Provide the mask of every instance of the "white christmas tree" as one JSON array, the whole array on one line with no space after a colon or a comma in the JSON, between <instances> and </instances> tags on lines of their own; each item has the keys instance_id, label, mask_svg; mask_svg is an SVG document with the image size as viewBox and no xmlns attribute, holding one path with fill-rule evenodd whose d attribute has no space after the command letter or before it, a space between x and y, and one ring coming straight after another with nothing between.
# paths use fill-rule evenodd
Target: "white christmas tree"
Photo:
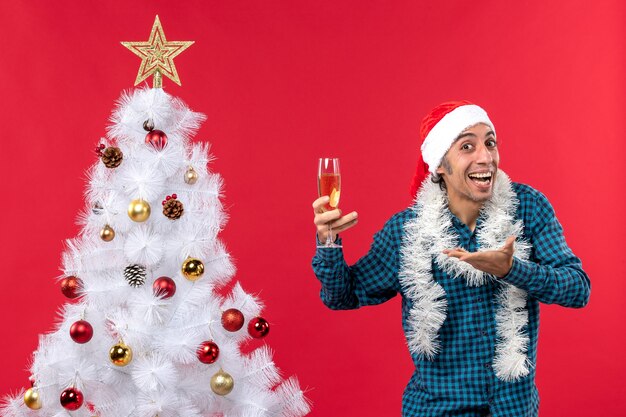
<instances>
[{"instance_id":1,"label":"white christmas tree","mask_svg":"<svg viewBox=\"0 0 626 417\"><path fill-rule=\"evenodd\" d=\"M266 344L247 355L241 352L242 342L267 335L270 326L261 316L261 302L235 282L229 295L221 296L220 289L233 278L234 270L229 255L217 236L227 220L220 201L222 181L220 176L207 170L211 158L208 144L192 144L191 139L205 116L192 111L180 100L169 95L161 88L140 88L122 95L112 116L107 136L96 149L100 158L90 171L86 197L87 209L80 217L82 229L78 237L68 241L63 258L61 284L63 293L73 300L63 306L56 330L41 337L31 368L31 388L7 398L0 411L3 417L117 417L300 416L309 413L309 407L295 377L283 381Z\"/></svg>"}]
</instances>

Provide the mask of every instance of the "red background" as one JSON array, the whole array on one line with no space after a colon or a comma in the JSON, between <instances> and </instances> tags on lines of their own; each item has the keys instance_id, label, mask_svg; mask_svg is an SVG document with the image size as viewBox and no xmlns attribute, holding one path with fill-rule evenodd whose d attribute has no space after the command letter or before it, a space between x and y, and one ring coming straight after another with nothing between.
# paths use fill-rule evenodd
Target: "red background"
<instances>
[{"instance_id":1,"label":"red background","mask_svg":"<svg viewBox=\"0 0 626 417\"><path fill-rule=\"evenodd\" d=\"M314 404L312 416L399 416L403 388L413 370L401 330L399 299L361 311L337 312L327 310L318 299L319 286L309 266L314 250L311 202L316 196L316 163L319 156L341 156L343 177L342 208L360 213L360 224L344 236L346 259L352 263L368 249L372 235L392 214L409 204L408 191L416 160L418 123L426 112L444 99L467 98L486 108L497 126L501 147L501 166L516 181L528 183L548 195L565 229L568 242L581 259L592 280L591 303L582 311L543 305L537 374L542 416L625 416L624 306L626 301L624 237L624 51L626 6L620 1L351 1L206 1L168 2L156 1L1 2L0 11L0 91L2 208L0 237L3 275L0 308L3 326L0 360L0 394L28 385L26 368L38 334L50 330L64 300L55 282L65 239L77 235L76 216L82 208L86 169L95 161L92 149L103 132L120 91L132 87L140 60L120 45L121 40L147 40L154 17L158 12L169 40L196 40L195 44L176 60L183 87L164 80L166 89L209 117L196 139L211 141L216 160L211 167L226 178L225 203L232 218L222 235L238 267L237 279L266 302L265 314L274 326L267 342L276 350L275 361L288 375L296 373Z\"/></svg>"}]
</instances>

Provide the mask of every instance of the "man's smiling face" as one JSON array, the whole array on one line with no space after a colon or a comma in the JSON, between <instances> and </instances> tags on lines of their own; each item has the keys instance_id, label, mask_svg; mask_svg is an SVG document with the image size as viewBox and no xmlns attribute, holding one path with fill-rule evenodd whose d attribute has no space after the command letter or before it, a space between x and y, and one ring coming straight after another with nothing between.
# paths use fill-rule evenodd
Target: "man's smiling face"
<instances>
[{"instance_id":1,"label":"man's smiling face","mask_svg":"<svg viewBox=\"0 0 626 417\"><path fill-rule=\"evenodd\" d=\"M484 202L490 199L493 193L493 186L495 182L499 161L498 149L495 134L492 128L487 125L480 123L464 130L455 141L444 157L441 165L436 172L444 179L448 194L450 199L468 200L474 202Z\"/></svg>"}]
</instances>

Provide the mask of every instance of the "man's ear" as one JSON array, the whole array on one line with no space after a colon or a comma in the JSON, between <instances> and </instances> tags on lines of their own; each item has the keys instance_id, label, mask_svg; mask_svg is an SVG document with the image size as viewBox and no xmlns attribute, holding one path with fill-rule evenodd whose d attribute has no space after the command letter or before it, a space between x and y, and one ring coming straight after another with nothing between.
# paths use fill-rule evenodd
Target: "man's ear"
<instances>
[{"instance_id":1,"label":"man's ear","mask_svg":"<svg viewBox=\"0 0 626 417\"><path fill-rule=\"evenodd\" d=\"M446 173L445 169L443 167L441 163L437 169L436 168L436 173L440 175L441 176Z\"/></svg>"}]
</instances>

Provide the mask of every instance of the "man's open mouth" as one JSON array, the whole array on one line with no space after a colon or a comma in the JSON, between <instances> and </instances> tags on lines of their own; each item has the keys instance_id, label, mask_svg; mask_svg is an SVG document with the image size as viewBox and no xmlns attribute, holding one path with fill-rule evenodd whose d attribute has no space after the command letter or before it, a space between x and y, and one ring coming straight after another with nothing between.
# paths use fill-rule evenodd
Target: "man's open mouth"
<instances>
[{"instance_id":1,"label":"man's open mouth","mask_svg":"<svg viewBox=\"0 0 626 417\"><path fill-rule=\"evenodd\" d=\"M481 187L489 186L491 184L493 175L491 172L482 172L478 173L472 173L468 174L468 177L477 185Z\"/></svg>"}]
</instances>

